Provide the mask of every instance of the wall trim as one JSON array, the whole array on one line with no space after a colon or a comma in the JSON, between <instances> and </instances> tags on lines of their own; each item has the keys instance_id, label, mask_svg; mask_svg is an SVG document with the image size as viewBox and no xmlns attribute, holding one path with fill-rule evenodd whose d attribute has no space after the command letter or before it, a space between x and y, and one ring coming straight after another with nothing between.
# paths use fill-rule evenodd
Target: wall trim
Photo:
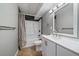
<instances>
[{"instance_id":1,"label":"wall trim","mask_svg":"<svg viewBox=\"0 0 79 59\"><path fill-rule=\"evenodd\" d=\"M18 48L14 56L18 56L17 55L19 51Z\"/></svg>"}]
</instances>

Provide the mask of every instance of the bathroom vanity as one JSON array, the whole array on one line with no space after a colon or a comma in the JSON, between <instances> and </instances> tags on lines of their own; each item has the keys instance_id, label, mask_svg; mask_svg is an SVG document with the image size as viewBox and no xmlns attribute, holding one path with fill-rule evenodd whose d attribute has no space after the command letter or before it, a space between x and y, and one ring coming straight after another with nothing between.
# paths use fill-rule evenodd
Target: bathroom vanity
<instances>
[{"instance_id":1,"label":"bathroom vanity","mask_svg":"<svg viewBox=\"0 0 79 59\"><path fill-rule=\"evenodd\" d=\"M77 3L72 4L74 3L69 3L67 4L63 4L62 6L58 7L56 8L58 9L53 10L53 27L52 31L53 29L53 34L51 35L42 35L42 42L43 40L42 45L42 54L45 56L79 56L79 4Z\"/></svg>"},{"instance_id":2,"label":"bathroom vanity","mask_svg":"<svg viewBox=\"0 0 79 59\"><path fill-rule=\"evenodd\" d=\"M51 35L42 35L42 52L43 56L79 56L79 40L77 39L69 38L62 36L58 36L58 37Z\"/></svg>"}]
</instances>

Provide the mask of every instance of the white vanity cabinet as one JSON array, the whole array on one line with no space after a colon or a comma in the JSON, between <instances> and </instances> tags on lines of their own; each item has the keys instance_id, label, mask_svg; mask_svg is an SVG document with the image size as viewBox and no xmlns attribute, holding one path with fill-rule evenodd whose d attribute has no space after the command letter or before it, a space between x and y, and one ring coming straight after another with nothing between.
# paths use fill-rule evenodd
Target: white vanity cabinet
<instances>
[{"instance_id":1,"label":"white vanity cabinet","mask_svg":"<svg viewBox=\"0 0 79 59\"><path fill-rule=\"evenodd\" d=\"M43 41L42 44L42 52L43 56L55 56L56 54L56 44L45 38L43 38L42 41Z\"/></svg>"},{"instance_id":2,"label":"white vanity cabinet","mask_svg":"<svg viewBox=\"0 0 79 59\"><path fill-rule=\"evenodd\" d=\"M78 47L78 44L75 43L79 43L77 41L74 41L74 42L70 42L71 40L68 41L68 40L65 40L64 38L63 43L63 44L61 39L56 39L49 36L44 36L42 37L42 54L43 56L79 56L79 47ZM71 45L71 44L74 44L74 45ZM60 41L61 40L61 41ZM68 42L69 42L69 43ZM67 44L66 44L67 43Z\"/></svg>"},{"instance_id":3,"label":"white vanity cabinet","mask_svg":"<svg viewBox=\"0 0 79 59\"><path fill-rule=\"evenodd\" d=\"M65 48L58 45L57 46L57 56L79 56L77 54Z\"/></svg>"}]
</instances>

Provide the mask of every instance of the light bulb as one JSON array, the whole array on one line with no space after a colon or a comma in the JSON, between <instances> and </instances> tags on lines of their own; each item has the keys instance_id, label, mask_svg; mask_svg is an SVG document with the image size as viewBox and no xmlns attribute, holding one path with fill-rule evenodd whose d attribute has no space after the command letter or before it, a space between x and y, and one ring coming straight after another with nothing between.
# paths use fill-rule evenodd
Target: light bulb
<instances>
[{"instance_id":1,"label":"light bulb","mask_svg":"<svg viewBox=\"0 0 79 59\"><path fill-rule=\"evenodd\" d=\"M49 13L52 13L54 11L50 10Z\"/></svg>"}]
</instances>

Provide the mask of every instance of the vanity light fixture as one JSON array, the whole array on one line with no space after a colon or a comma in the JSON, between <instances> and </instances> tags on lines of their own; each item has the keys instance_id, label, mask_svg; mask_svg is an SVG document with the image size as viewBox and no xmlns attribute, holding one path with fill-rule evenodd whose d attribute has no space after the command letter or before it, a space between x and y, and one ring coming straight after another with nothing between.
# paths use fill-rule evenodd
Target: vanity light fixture
<instances>
[{"instance_id":1,"label":"vanity light fixture","mask_svg":"<svg viewBox=\"0 0 79 59\"><path fill-rule=\"evenodd\" d=\"M56 6L52 9L55 10L57 9L57 6Z\"/></svg>"},{"instance_id":2,"label":"vanity light fixture","mask_svg":"<svg viewBox=\"0 0 79 59\"><path fill-rule=\"evenodd\" d=\"M65 3L59 3L58 6L59 7L63 5Z\"/></svg>"},{"instance_id":3,"label":"vanity light fixture","mask_svg":"<svg viewBox=\"0 0 79 59\"><path fill-rule=\"evenodd\" d=\"M52 8L51 10L50 8L49 13L52 14L53 12Z\"/></svg>"},{"instance_id":4,"label":"vanity light fixture","mask_svg":"<svg viewBox=\"0 0 79 59\"><path fill-rule=\"evenodd\" d=\"M52 13L54 11L51 9L50 8L49 13Z\"/></svg>"}]
</instances>

